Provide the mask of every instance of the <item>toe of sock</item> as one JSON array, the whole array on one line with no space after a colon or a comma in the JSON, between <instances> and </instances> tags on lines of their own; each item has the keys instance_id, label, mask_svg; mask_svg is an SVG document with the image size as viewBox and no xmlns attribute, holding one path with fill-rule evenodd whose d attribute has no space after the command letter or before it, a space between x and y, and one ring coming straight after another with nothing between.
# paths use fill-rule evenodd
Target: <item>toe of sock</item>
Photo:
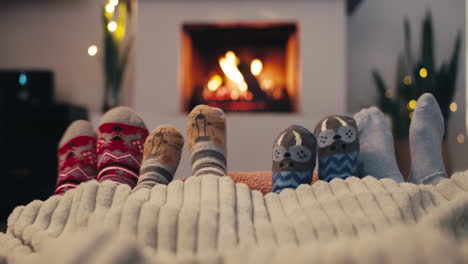
<instances>
[{"instance_id":1,"label":"toe of sock","mask_svg":"<svg viewBox=\"0 0 468 264\"><path fill-rule=\"evenodd\" d=\"M367 118L368 118L369 114L368 112L368 108L366 108L359 111L359 112L354 115L354 118L358 124L360 123Z\"/></svg>"},{"instance_id":2,"label":"toe of sock","mask_svg":"<svg viewBox=\"0 0 468 264\"><path fill-rule=\"evenodd\" d=\"M314 136L315 138L315 135L308 129L300 125L291 125L291 126L286 129L289 130L294 130L294 128L298 128L298 129L306 134L311 135L309 136Z\"/></svg>"},{"instance_id":3,"label":"toe of sock","mask_svg":"<svg viewBox=\"0 0 468 264\"><path fill-rule=\"evenodd\" d=\"M142 118L132 109L128 107L120 106L121 107L117 107L110 110L102 117L100 121L100 125L106 123L120 123L139 127L146 128L146 126Z\"/></svg>"},{"instance_id":4,"label":"toe of sock","mask_svg":"<svg viewBox=\"0 0 468 264\"><path fill-rule=\"evenodd\" d=\"M88 121L84 120L78 120L74 122L66 129L66 130L59 143L59 147L63 145L72 139L79 136L86 136L95 137L96 135L91 124Z\"/></svg>"},{"instance_id":5,"label":"toe of sock","mask_svg":"<svg viewBox=\"0 0 468 264\"><path fill-rule=\"evenodd\" d=\"M158 127L151 132L150 135L155 136L159 133L163 133L165 135L170 135L168 136L172 139L173 138L179 142L177 143L184 144L184 139L182 134L178 129L171 125L166 124ZM147 140L150 140L151 138L152 137L148 137Z\"/></svg>"},{"instance_id":6,"label":"toe of sock","mask_svg":"<svg viewBox=\"0 0 468 264\"><path fill-rule=\"evenodd\" d=\"M367 111L369 115L377 116L379 117L383 117L384 115L382 111L378 108L374 106L369 108L368 107Z\"/></svg>"},{"instance_id":7,"label":"toe of sock","mask_svg":"<svg viewBox=\"0 0 468 264\"><path fill-rule=\"evenodd\" d=\"M165 125L161 125L152 131L152 134L157 133L161 131L165 130L172 134L182 135L180 131L176 128L174 126L167 124L163 124Z\"/></svg>"},{"instance_id":8,"label":"toe of sock","mask_svg":"<svg viewBox=\"0 0 468 264\"><path fill-rule=\"evenodd\" d=\"M381 122L386 120L384 113L378 108L374 106L369 108L363 109L354 116L355 119L358 127L358 130L361 131L366 127L370 125L370 122L379 124Z\"/></svg>"},{"instance_id":9,"label":"toe of sock","mask_svg":"<svg viewBox=\"0 0 468 264\"><path fill-rule=\"evenodd\" d=\"M438 105L437 101L433 95L429 93L423 93L425 94L421 95L417 101L416 109L418 109L426 107L432 105Z\"/></svg>"},{"instance_id":10,"label":"toe of sock","mask_svg":"<svg viewBox=\"0 0 468 264\"><path fill-rule=\"evenodd\" d=\"M444 132L444 118L440 109L440 107L437 101L433 95L429 93L424 93L426 94L421 95L417 101L416 107L414 111L413 119L410 130L414 129L419 132L418 129L426 129L426 126L429 125L435 127L442 133Z\"/></svg>"},{"instance_id":11,"label":"toe of sock","mask_svg":"<svg viewBox=\"0 0 468 264\"><path fill-rule=\"evenodd\" d=\"M212 107L207 105L198 105L191 111L191 115L197 113L197 114L201 112L213 112L219 115L219 116L223 116L224 115L224 111L221 109L216 107Z\"/></svg>"}]
</instances>

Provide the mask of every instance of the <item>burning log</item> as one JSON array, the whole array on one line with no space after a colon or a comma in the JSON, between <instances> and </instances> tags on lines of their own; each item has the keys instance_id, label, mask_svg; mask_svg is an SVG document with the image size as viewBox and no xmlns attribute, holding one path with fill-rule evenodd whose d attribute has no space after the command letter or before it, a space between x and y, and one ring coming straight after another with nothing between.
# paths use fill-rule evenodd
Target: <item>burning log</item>
<instances>
[{"instance_id":1,"label":"burning log","mask_svg":"<svg viewBox=\"0 0 468 264\"><path fill-rule=\"evenodd\" d=\"M252 74L250 69L250 65L244 62L241 62L238 66L239 70L242 74L246 83L247 83L248 89L252 92L254 100L256 101L261 100L265 100L267 99L267 95L261 88L257 78Z\"/></svg>"}]
</instances>

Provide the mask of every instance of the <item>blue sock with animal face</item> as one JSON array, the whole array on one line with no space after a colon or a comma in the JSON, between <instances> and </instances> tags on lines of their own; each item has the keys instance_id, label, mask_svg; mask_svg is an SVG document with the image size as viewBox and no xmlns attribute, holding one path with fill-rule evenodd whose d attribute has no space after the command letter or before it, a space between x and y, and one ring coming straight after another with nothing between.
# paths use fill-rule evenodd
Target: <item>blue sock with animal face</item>
<instances>
[{"instance_id":1,"label":"blue sock with animal face","mask_svg":"<svg viewBox=\"0 0 468 264\"><path fill-rule=\"evenodd\" d=\"M339 178L344 179L351 176L356 176L357 174L359 151L359 140L356 122L353 117L338 115L335 115L324 118L316 127L315 132L318 136L318 165L319 179L328 182L335 178Z\"/></svg>"},{"instance_id":2,"label":"blue sock with animal face","mask_svg":"<svg viewBox=\"0 0 468 264\"><path fill-rule=\"evenodd\" d=\"M274 142L273 149L272 183L272 192L279 193L284 189L290 188L295 189L302 184L311 184L316 157L316 139L313 133L303 127L295 125L292 125L282 132L279 135Z\"/></svg>"}]
</instances>

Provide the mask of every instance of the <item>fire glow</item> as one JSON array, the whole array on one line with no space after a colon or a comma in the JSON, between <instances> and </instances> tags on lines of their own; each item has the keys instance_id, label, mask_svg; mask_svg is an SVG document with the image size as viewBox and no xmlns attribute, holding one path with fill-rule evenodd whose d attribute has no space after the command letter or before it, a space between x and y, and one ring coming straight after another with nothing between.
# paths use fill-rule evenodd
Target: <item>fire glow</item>
<instances>
[{"instance_id":1,"label":"fire glow","mask_svg":"<svg viewBox=\"0 0 468 264\"><path fill-rule=\"evenodd\" d=\"M225 55L219 58L218 63L224 77L224 78L217 74L212 75L207 82L203 92L203 98L208 101L253 101L255 98L239 67L241 61L237 55L232 51L230 50L225 53ZM250 72L255 79L257 84L263 93L271 90L272 84L272 80L263 78L260 86L260 80L260 79L263 68L263 62L257 58L250 61ZM272 97L279 97L273 95L272 93Z\"/></svg>"},{"instance_id":2,"label":"fire glow","mask_svg":"<svg viewBox=\"0 0 468 264\"><path fill-rule=\"evenodd\" d=\"M270 112L297 112L298 73L300 73L298 61L298 34L296 22L273 22L219 23L183 23L182 58L181 68L182 104L183 110L188 112L199 104L215 106L227 111Z\"/></svg>"},{"instance_id":3,"label":"fire glow","mask_svg":"<svg viewBox=\"0 0 468 264\"><path fill-rule=\"evenodd\" d=\"M226 56L219 59L219 64L224 74L232 81L237 84L238 87L237 87L239 91L243 92L247 91L248 87L241 72L239 70L237 66L238 57L231 51L226 52Z\"/></svg>"}]
</instances>

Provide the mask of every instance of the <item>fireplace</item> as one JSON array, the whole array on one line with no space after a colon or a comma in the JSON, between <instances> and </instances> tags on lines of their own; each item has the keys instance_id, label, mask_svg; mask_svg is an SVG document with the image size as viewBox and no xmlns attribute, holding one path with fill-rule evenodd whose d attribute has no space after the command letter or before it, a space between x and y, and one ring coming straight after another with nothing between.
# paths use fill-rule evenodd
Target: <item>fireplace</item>
<instances>
[{"instance_id":1,"label":"fireplace","mask_svg":"<svg viewBox=\"0 0 468 264\"><path fill-rule=\"evenodd\" d=\"M183 23L182 28L182 61L181 78L182 92L182 110L188 112L200 103L221 108L226 111L281 112L295 112L299 109L297 104L298 54L298 32L296 23L289 22L283 23L254 22L234 23Z\"/></svg>"}]
</instances>

